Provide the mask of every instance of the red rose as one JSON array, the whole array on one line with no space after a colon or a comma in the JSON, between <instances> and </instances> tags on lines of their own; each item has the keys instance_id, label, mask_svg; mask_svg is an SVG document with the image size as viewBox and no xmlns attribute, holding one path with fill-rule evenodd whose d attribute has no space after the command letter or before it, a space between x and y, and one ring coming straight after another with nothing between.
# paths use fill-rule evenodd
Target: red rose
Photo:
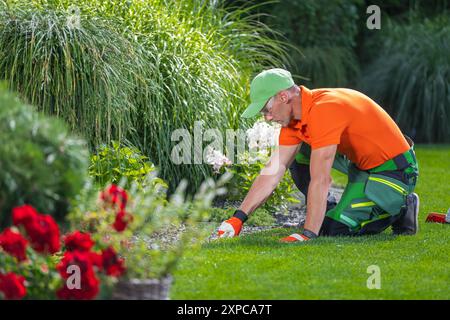
<instances>
[{"instance_id":1,"label":"red rose","mask_svg":"<svg viewBox=\"0 0 450 320\"><path fill-rule=\"evenodd\" d=\"M107 188L100 194L100 198L106 203L110 205L114 208L117 206L121 210L125 209L128 200L128 196L125 190L113 184Z\"/></svg>"},{"instance_id":2,"label":"red rose","mask_svg":"<svg viewBox=\"0 0 450 320\"><path fill-rule=\"evenodd\" d=\"M132 217L131 214L128 213L123 210L121 210L116 214L115 221L113 225L114 229L119 232L120 232L124 231L128 224L128 223L132 221Z\"/></svg>"},{"instance_id":3,"label":"red rose","mask_svg":"<svg viewBox=\"0 0 450 320\"><path fill-rule=\"evenodd\" d=\"M56 269L60 274L62 278L67 279L72 274L68 273L68 268L73 265L78 266L82 275L88 273L92 271L93 273L93 265L90 256L89 252L71 251L65 251L63 258L56 267Z\"/></svg>"},{"instance_id":4,"label":"red rose","mask_svg":"<svg viewBox=\"0 0 450 320\"><path fill-rule=\"evenodd\" d=\"M66 251L63 258L56 268L64 280L66 280L64 286L56 292L59 299L93 299L99 293L99 280L96 278L91 257L91 253L78 251ZM68 268L72 266L78 266L80 279L80 288L69 288L68 283L68 279L75 273Z\"/></svg>"},{"instance_id":5,"label":"red rose","mask_svg":"<svg viewBox=\"0 0 450 320\"><path fill-rule=\"evenodd\" d=\"M112 247L108 247L107 249L102 251L102 254L103 268L106 274L111 276L118 277L122 275L125 271L126 269L124 265L124 260L118 257L117 253L115 251Z\"/></svg>"},{"instance_id":6,"label":"red rose","mask_svg":"<svg viewBox=\"0 0 450 320\"><path fill-rule=\"evenodd\" d=\"M24 226L28 225L31 221L35 219L35 218L38 214L37 212L32 206L28 205L24 205L17 207L13 208L12 213L13 211L13 221L14 225L24 225Z\"/></svg>"},{"instance_id":7,"label":"red rose","mask_svg":"<svg viewBox=\"0 0 450 320\"><path fill-rule=\"evenodd\" d=\"M26 260L26 252L27 240L20 234L12 231L11 228L6 228L0 235L0 245L3 249L6 252L17 258L20 262Z\"/></svg>"},{"instance_id":8,"label":"red rose","mask_svg":"<svg viewBox=\"0 0 450 320\"><path fill-rule=\"evenodd\" d=\"M43 215L39 214L27 225L25 225L25 229L31 241L32 247L38 252L43 253L47 252L51 254L58 252L60 249L60 237L59 228L57 224L53 218L49 215Z\"/></svg>"},{"instance_id":9,"label":"red rose","mask_svg":"<svg viewBox=\"0 0 450 320\"><path fill-rule=\"evenodd\" d=\"M89 233L85 233L78 231L76 231L72 233L65 236L64 241L66 247L68 251L75 251L75 250L88 252L93 247L94 243Z\"/></svg>"},{"instance_id":10,"label":"red rose","mask_svg":"<svg viewBox=\"0 0 450 320\"><path fill-rule=\"evenodd\" d=\"M103 267L102 255L98 253L93 252L89 252L88 254L92 264L99 269L102 269Z\"/></svg>"},{"instance_id":11,"label":"red rose","mask_svg":"<svg viewBox=\"0 0 450 320\"><path fill-rule=\"evenodd\" d=\"M33 248L40 253L48 253L52 254L60 250L60 238L59 227L53 218L49 215L38 214L34 208L28 205L24 205L24 206L13 208L13 223L18 226L22 225L24 227Z\"/></svg>"},{"instance_id":12,"label":"red rose","mask_svg":"<svg viewBox=\"0 0 450 320\"><path fill-rule=\"evenodd\" d=\"M74 288L70 289L67 285L67 282L61 289L57 290L56 294L59 299L70 300L89 300L94 299L97 295L99 291L99 280L96 278L94 273L87 276L82 277L80 283L80 288Z\"/></svg>"},{"instance_id":13,"label":"red rose","mask_svg":"<svg viewBox=\"0 0 450 320\"><path fill-rule=\"evenodd\" d=\"M7 274L0 274L0 292L3 292L5 299L11 300L12 299L22 299L26 294L26 289L24 284L25 278L11 272Z\"/></svg>"}]
</instances>

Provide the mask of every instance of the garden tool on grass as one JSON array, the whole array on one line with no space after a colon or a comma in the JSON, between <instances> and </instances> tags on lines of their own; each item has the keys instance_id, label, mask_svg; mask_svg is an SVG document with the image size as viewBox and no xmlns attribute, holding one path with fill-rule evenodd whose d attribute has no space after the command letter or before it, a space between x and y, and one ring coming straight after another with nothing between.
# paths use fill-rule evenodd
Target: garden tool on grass
<instances>
[{"instance_id":1,"label":"garden tool on grass","mask_svg":"<svg viewBox=\"0 0 450 320\"><path fill-rule=\"evenodd\" d=\"M441 223L446 224L444 223L450 224L450 207L449 210L448 209L447 214L437 213L433 212L428 214L427 219L426 217L426 222Z\"/></svg>"},{"instance_id":2,"label":"garden tool on grass","mask_svg":"<svg viewBox=\"0 0 450 320\"><path fill-rule=\"evenodd\" d=\"M295 233L281 239L280 238L280 242L286 243L301 242L302 242L317 238L319 236L318 235L311 231L305 228L301 234Z\"/></svg>"}]
</instances>

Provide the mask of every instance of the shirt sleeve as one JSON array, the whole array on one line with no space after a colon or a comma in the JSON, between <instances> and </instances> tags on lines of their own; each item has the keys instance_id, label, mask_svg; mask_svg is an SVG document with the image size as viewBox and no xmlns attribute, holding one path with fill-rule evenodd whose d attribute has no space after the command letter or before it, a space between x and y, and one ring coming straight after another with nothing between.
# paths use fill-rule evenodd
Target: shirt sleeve
<instances>
[{"instance_id":1,"label":"shirt sleeve","mask_svg":"<svg viewBox=\"0 0 450 320\"><path fill-rule=\"evenodd\" d=\"M282 127L280 131L279 138L279 145L296 145L301 143L302 141L298 134L299 129L286 127Z\"/></svg>"},{"instance_id":2,"label":"shirt sleeve","mask_svg":"<svg viewBox=\"0 0 450 320\"><path fill-rule=\"evenodd\" d=\"M316 149L330 145L336 145L340 143L342 133L347 127L349 120L344 111L345 106L335 103L323 103L315 106L310 112L309 127L311 139L311 148Z\"/></svg>"}]
</instances>

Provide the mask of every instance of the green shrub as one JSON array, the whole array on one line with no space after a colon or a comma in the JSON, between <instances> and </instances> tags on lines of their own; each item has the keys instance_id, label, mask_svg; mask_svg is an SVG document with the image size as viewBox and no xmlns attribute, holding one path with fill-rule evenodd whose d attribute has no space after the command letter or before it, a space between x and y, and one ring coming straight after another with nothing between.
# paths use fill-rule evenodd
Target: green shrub
<instances>
[{"instance_id":1,"label":"green shrub","mask_svg":"<svg viewBox=\"0 0 450 320\"><path fill-rule=\"evenodd\" d=\"M87 173L87 164L88 154L85 142L69 134L67 128L60 120L47 117L36 112L33 107L22 103L13 95L1 88L0 93L0 134L1 138L0 149L0 224L5 225L10 221L11 211L13 207L25 204L33 205L40 212L51 214L61 222L68 210L70 200L77 194L84 184Z\"/></svg>"},{"instance_id":2,"label":"green shrub","mask_svg":"<svg viewBox=\"0 0 450 320\"><path fill-rule=\"evenodd\" d=\"M151 173L155 172L156 168L137 148L121 146L118 141L112 141L110 146L104 145L100 147L96 154L91 155L91 162L89 168L89 174L94 177L97 184L104 188L109 183L119 184L123 178L126 180L125 188L128 189L133 181L141 189L145 187L145 183L148 182L147 176ZM166 189L168 188L167 184L160 178L151 179L152 186L157 183Z\"/></svg>"},{"instance_id":3,"label":"green shrub","mask_svg":"<svg viewBox=\"0 0 450 320\"><path fill-rule=\"evenodd\" d=\"M365 0L366 6L373 5L378 5L383 13L395 18L397 20L407 20L432 16L441 14L446 11L448 12L450 9L450 1L446 0L411 0L407 1L401 0Z\"/></svg>"},{"instance_id":4,"label":"green shrub","mask_svg":"<svg viewBox=\"0 0 450 320\"><path fill-rule=\"evenodd\" d=\"M262 169L264 168L268 159L269 155L263 156L257 161L251 159L249 154L245 152L239 162L239 163L234 164L227 169L229 172L233 173L233 177L227 185L229 199L242 201L244 196L247 194L255 180L260 174ZM290 203L291 204L300 202L293 195L296 189L288 171L287 171L272 194L261 207L266 211L272 213L279 211L286 212Z\"/></svg>"},{"instance_id":5,"label":"green shrub","mask_svg":"<svg viewBox=\"0 0 450 320\"><path fill-rule=\"evenodd\" d=\"M191 196L186 194L187 181L183 180L170 197L162 196L157 188L149 188L139 189L134 180L131 184L130 190L126 190L128 201L125 209L132 217L123 232L114 232L111 226L115 219L117 213L103 203L95 201L99 196L91 197L97 190L87 187L82 191L87 197L79 200L78 204L70 214L69 220L73 229L91 232L95 240L106 239L124 259L127 267L126 278L148 279L159 278L172 274L183 254L194 245L198 245L208 237L210 230L202 223L208 215L212 202L216 196L223 194L224 190L223 186L229 177L224 176L216 182L211 179L205 180L195 195ZM152 173L147 176L150 181L144 184L150 185L156 174Z\"/></svg>"},{"instance_id":6,"label":"green shrub","mask_svg":"<svg viewBox=\"0 0 450 320\"><path fill-rule=\"evenodd\" d=\"M335 46L354 47L356 43L355 38L358 32L358 23L359 19L358 12L359 7L363 4L363 0L338 0L334 1L322 0L281 0L275 5L271 11L271 16L268 20L269 24L274 27L290 40L301 48L318 46L322 47L331 45Z\"/></svg>"},{"instance_id":7,"label":"green shrub","mask_svg":"<svg viewBox=\"0 0 450 320\"><path fill-rule=\"evenodd\" d=\"M249 79L265 67L282 66L287 57L285 45L272 38L272 30L260 23L254 15L246 15L249 9L241 8L229 12L211 1L139 0L78 0L11 0L12 5L5 12L0 28L0 74L27 99L36 103L39 108L60 116L70 123L72 128L78 128L93 144L125 139L137 147L159 167L161 176L173 188L183 177L190 179L189 189L196 189L211 172L207 165L189 164L177 165L169 161L172 149L176 143L171 141L171 134L176 129L192 130L195 121L204 120L208 127L217 128L224 132L228 128L237 128L240 123L239 115L247 104ZM71 4L80 8L80 28L70 29L64 22ZM46 91L42 92L38 89L43 83ZM63 107L58 101L67 101ZM42 23L32 24L33 19ZM55 102L60 108L54 108Z\"/></svg>"},{"instance_id":8,"label":"green shrub","mask_svg":"<svg viewBox=\"0 0 450 320\"><path fill-rule=\"evenodd\" d=\"M301 74L303 78L298 82L312 88L331 87L344 87L354 83L359 75L359 67L357 58L352 48L343 46L331 46L327 47L307 47L302 50L302 54L297 53L294 57L298 64L292 69Z\"/></svg>"},{"instance_id":9,"label":"green shrub","mask_svg":"<svg viewBox=\"0 0 450 320\"><path fill-rule=\"evenodd\" d=\"M450 52L450 20L447 15L434 19L405 25L391 24L379 40L382 41L376 58L365 71L361 83L361 89L381 104L399 125L403 132L409 135L418 142L450 142L450 89L448 80L450 76L450 62L449 55L444 53Z\"/></svg>"},{"instance_id":10,"label":"green shrub","mask_svg":"<svg viewBox=\"0 0 450 320\"><path fill-rule=\"evenodd\" d=\"M270 11L271 16L267 19L267 23L286 37L288 41L299 48L300 52L295 51L291 52L293 62L291 66L292 72L300 75L299 83L313 88L320 87L330 87L345 86L351 83L357 77L359 69L358 62L353 50L356 45L356 39L360 22L359 12L363 4L363 0L340 0L336 1L320 0L280 0Z\"/></svg>"}]
</instances>

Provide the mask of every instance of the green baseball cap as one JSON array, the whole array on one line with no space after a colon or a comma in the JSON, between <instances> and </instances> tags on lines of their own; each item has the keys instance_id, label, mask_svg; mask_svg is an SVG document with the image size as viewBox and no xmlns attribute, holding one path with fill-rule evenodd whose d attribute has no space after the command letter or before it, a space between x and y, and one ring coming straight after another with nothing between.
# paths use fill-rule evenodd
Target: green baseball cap
<instances>
[{"instance_id":1,"label":"green baseball cap","mask_svg":"<svg viewBox=\"0 0 450 320\"><path fill-rule=\"evenodd\" d=\"M259 113L270 98L279 92L287 89L295 85L290 72L286 70L278 68L266 70L258 74L252 81L250 87L250 97L251 103L243 113L241 116L244 118L250 118L255 116Z\"/></svg>"}]
</instances>

